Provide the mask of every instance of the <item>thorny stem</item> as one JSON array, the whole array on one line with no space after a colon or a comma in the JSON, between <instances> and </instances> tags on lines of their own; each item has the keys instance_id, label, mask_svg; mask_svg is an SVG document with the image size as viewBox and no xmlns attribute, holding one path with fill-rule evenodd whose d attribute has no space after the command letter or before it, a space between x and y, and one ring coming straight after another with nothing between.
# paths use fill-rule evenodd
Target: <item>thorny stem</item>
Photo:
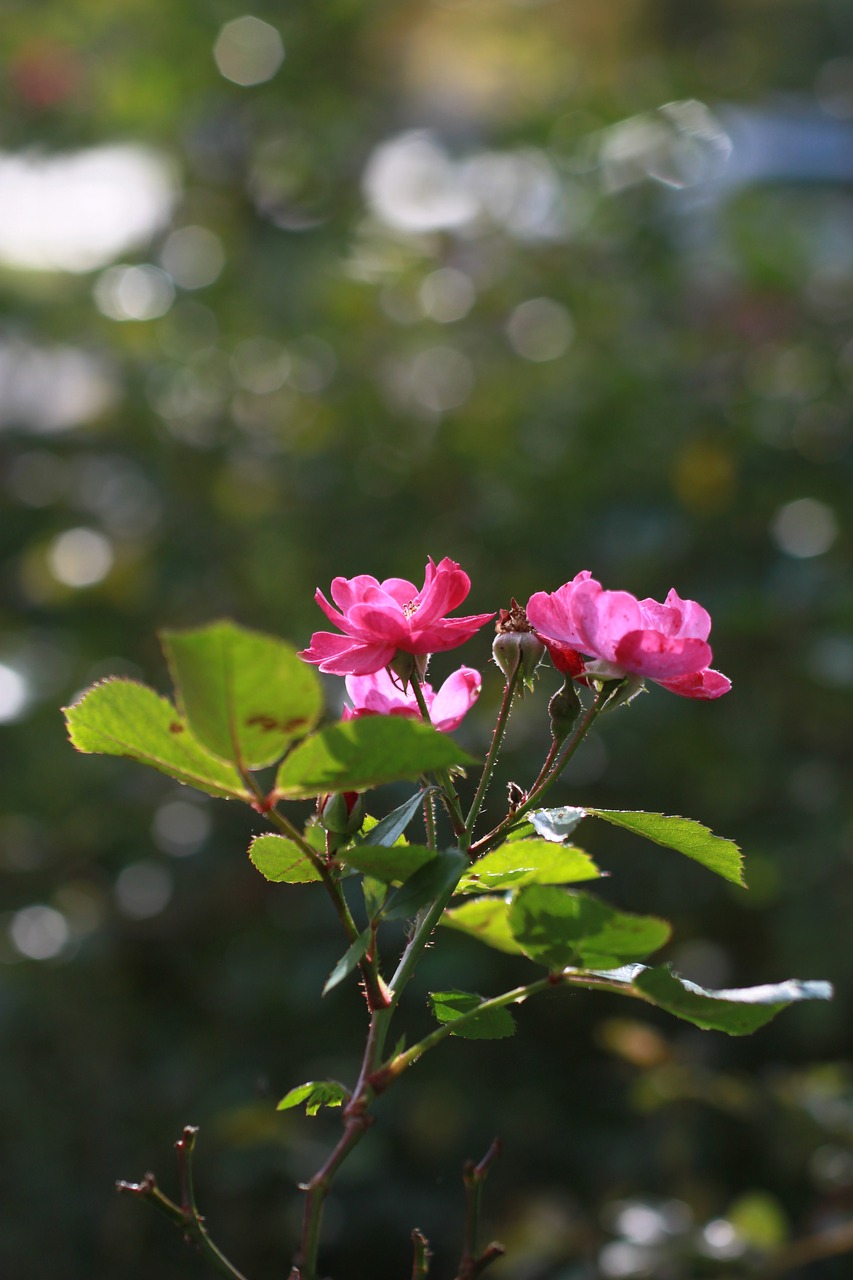
<instances>
[{"instance_id":1,"label":"thorny stem","mask_svg":"<svg viewBox=\"0 0 853 1280\"><path fill-rule=\"evenodd\" d=\"M411 1280L425 1280L428 1275L431 1253L427 1239L420 1230L416 1229L412 1232L413 1254L413 1263Z\"/></svg>"},{"instance_id":2,"label":"thorny stem","mask_svg":"<svg viewBox=\"0 0 853 1280\"><path fill-rule=\"evenodd\" d=\"M477 1252L477 1241L483 1185L490 1169L501 1153L502 1145L499 1138L495 1138L484 1157L476 1164L472 1161L467 1162L462 1173L466 1198L466 1206L462 1253L456 1280L469 1280L484 1270L487 1265L505 1252L504 1247L494 1241L481 1254Z\"/></svg>"},{"instance_id":3,"label":"thorny stem","mask_svg":"<svg viewBox=\"0 0 853 1280\"><path fill-rule=\"evenodd\" d=\"M522 668L520 656L519 661L513 673L506 682L497 721L490 746L484 764L479 784L467 816L465 827L470 837L479 814L481 805L492 776L500 747L505 732L513 698Z\"/></svg>"},{"instance_id":4,"label":"thorny stem","mask_svg":"<svg viewBox=\"0 0 853 1280\"><path fill-rule=\"evenodd\" d=\"M510 814L488 834L475 843L471 848L471 853L478 856L496 845L533 808L539 803L544 795L558 778L569 761L582 742L603 707L608 695L606 690L602 689L597 692L594 700L560 754L552 753L557 757L549 771L543 778L542 773L522 804Z\"/></svg>"},{"instance_id":5,"label":"thorny stem","mask_svg":"<svg viewBox=\"0 0 853 1280\"><path fill-rule=\"evenodd\" d=\"M274 805L268 805L254 778L245 771L242 775L248 788L252 791L270 822L275 826L303 852L319 875L350 943L355 941L360 932L352 916L340 885L329 864L308 842L296 826ZM368 1006L371 1010L384 1007L387 1001L378 967L378 958L373 947L368 956L358 963L364 982Z\"/></svg>"},{"instance_id":6,"label":"thorny stem","mask_svg":"<svg viewBox=\"0 0 853 1280\"><path fill-rule=\"evenodd\" d=\"M436 775L441 785L441 795L447 809L449 817L455 833L460 839L460 847L467 848L466 827L461 811L458 795L448 769L436 769ZM417 676L413 674L411 678L411 684L423 721L430 724L431 719L422 688Z\"/></svg>"},{"instance_id":7,"label":"thorny stem","mask_svg":"<svg viewBox=\"0 0 853 1280\"><path fill-rule=\"evenodd\" d=\"M627 982L614 980L602 974L568 967L527 984L522 985L483 1001L471 1010L440 1026L421 1040L392 1058L374 1078L373 1082L377 1089L384 1089L428 1051L440 1043L449 1035L458 1033L464 1026L480 1016L515 1003L522 1003L531 996L563 984L589 989L600 989L642 1000L647 1003L653 1003L647 994Z\"/></svg>"},{"instance_id":8,"label":"thorny stem","mask_svg":"<svg viewBox=\"0 0 853 1280\"><path fill-rule=\"evenodd\" d=\"M196 1126L185 1126L181 1137L175 1145L178 1156L182 1203L180 1207L160 1190L153 1173L148 1172L140 1183L118 1182L116 1186L119 1193L126 1194L145 1200L164 1214L183 1231L185 1240L194 1242L215 1271L231 1280L245 1280L243 1274L228 1260L211 1239L196 1205L193 1187L192 1170L192 1155L198 1130Z\"/></svg>"},{"instance_id":9,"label":"thorny stem","mask_svg":"<svg viewBox=\"0 0 853 1280\"><path fill-rule=\"evenodd\" d=\"M307 1183L300 1186L306 1193L306 1199L300 1248L294 1263L290 1280L317 1280L317 1260L324 1205L335 1175L339 1167L373 1122L368 1108L376 1092L370 1080L382 1055L390 1014L390 1009L379 1009L373 1011L358 1080L350 1100L344 1110L344 1132L325 1162Z\"/></svg>"}]
</instances>

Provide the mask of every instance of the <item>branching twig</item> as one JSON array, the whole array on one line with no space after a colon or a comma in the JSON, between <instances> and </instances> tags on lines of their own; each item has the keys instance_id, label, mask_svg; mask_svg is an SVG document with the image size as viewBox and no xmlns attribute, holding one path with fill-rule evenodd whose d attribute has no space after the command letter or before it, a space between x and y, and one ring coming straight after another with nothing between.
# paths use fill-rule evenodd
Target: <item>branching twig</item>
<instances>
[{"instance_id":1,"label":"branching twig","mask_svg":"<svg viewBox=\"0 0 853 1280\"><path fill-rule=\"evenodd\" d=\"M472 1160L466 1163L463 1172L466 1200L466 1206L463 1247L456 1280L472 1280L483 1272L490 1263L505 1253L504 1246L494 1241L478 1254L477 1238L483 1185L490 1169L501 1153L502 1145L499 1138L495 1138L485 1156L476 1165Z\"/></svg>"},{"instance_id":2,"label":"branching twig","mask_svg":"<svg viewBox=\"0 0 853 1280\"><path fill-rule=\"evenodd\" d=\"M160 1190L154 1174L149 1171L139 1183L120 1181L116 1184L117 1191L146 1201L165 1214L173 1224L181 1229L187 1242L194 1243L216 1272L233 1280L245 1280L245 1278L217 1247L209 1236L195 1201L192 1172L192 1156L198 1129L194 1126L185 1126L181 1137L175 1145L177 1153L182 1202L180 1207Z\"/></svg>"}]
</instances>

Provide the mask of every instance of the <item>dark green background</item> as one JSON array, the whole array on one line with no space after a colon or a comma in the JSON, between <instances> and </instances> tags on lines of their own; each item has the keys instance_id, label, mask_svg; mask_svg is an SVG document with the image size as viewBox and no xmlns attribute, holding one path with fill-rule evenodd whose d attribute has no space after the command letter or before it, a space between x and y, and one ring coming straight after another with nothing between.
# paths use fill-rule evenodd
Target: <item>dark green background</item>
<instances>
[{"instance_id":1,"label":"dark green background","mask_svg":"<svg viewBox=\"0 0 853 1280\"><path fill-rule=\"evenodd\" d=\"M154 632L227 615L303 644L321 620L311 594L340 573L421 578L426 555L454 557L472 576L470 612L492 610L590 569L607 585L661 598L671 585L711 610L716 664L735 681L731 696L703 705L654 690L608 722L561 786L559 801L687 813L745 846L750 894L614 829L590 832L589 847L613 874L604 892L625 909L669 914L677 929L667 956L696 981L735 986L793 976L835 980L835 1004L794 1009L747 1043L700 1033L605 997L558 993L522 1009L514 1041L446 1045L388 1096L330 1206L327 1268L338 1278L408 1276L410 1228L418 1224L436 1245L436 1276L451 1276L461 1217L460 1166L500 1132L507 1150L488 1187L485 1226L512 1250L495 1280L591 1280L623 1199L686 1204L698 1231L759 1188L767 1220L798 1235L848 1221L853 1185L853 1098L846 1059L851 1008L853 596L850 526L853 350L853 10L839 0L452 2L258 4L250 12L279 29L287 56L271 81L244 88L218 74L212 46L241 8L222 1L7 0L0 32L2 149L62 153L119 141L153 147L173 161L180 192L170 223L119 261L156 264L171 229L202 225L221 239L226 261L216 282L177 294L162 318L119 323L99 312L92 293L101 274L0 268L1 344L14 354L71 346L105 360L119 391L110 409L62 432L46 433L1 383L0 659L28 675L34 701L2 734L0 994L0 1270L12 1280L139 1280L204 1274L166 1222L112 1193L112 1180L153 1169L174 1189L171 1145L186 1121L201 1125L197 1180L212 1231L250 1277L284 1276L301 1208L294 1184L315 1168L338 1120L274 1114L274 1101L304 1078L353 1074L363 1013L355 986L318 998L341 944L317 890L266 886L245 858L253 816L210 801L211 833L193 856L174 859L152 841L151 819L176 788L136 766L71 753L57 708L99 675L128 672L168 688ZM377 145L421 129L456 163L483 158L512 179L464 226L405 232L369 212L361 177ZM714 145L681 133L661 106L697 99L737 138L734 111L764 113L788 141L773 175L747 168L739 186L713 184ZM425 1027L427 987L497 991L523 969L465 939L442 936L420 979L411 1027ZM491 802L499 813L506 780L530 781L547 745L546 675L516 716ZM544 296L568 310L574 338L553 360L519 356L506 333L515 307ZM50 573L56 537L79 526L107 534L116 562L101 583L74 590ZM681 1277L749 1274L749 1259L700 1258L693 1235L676 1232L632 1274ZM73 941L51 961L22 958L8 927L33 903L64 912ZM121 870L142 860L173 878L170 902L150 919L128 918L113 894ZM806 497L838 530L820 554L792 555L776 534L779 511ZM477 294L467 315L443 324L424 311L422 283L441 267L464 273ZM500 689L484 632L458 655L486 675L481 707L462 733L470 750L483 752ZM239 345L258 338L290 353L290 377L270 393L248 388ZM810 180L792 142L800 120L815 128ZM632 153L631 184L614 184L613 150L621 140ZM796 1273L843 1278L850 1255ZM658 152L635 153L651 127ZM55 399L47 366L39 394Z\"/></svg>"}]
</instances>

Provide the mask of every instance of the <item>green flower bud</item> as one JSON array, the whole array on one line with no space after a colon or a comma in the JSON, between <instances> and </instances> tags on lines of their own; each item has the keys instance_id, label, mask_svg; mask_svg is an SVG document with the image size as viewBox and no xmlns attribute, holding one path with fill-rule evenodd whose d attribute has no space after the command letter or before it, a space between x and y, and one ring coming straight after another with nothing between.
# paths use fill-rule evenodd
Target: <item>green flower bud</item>
<instances>
[{"instance_id":1,"label":"green flower bud","mask_svg":"<svg viewBox=\"0 0 853 1280\"><path fill-rule=\"evenodd\" d=\"M581 704L573 680L569 677L565 681L562 687L552 697L549 702L549 712L551 719L552 736L557 743L562 742L569 734L581 709Z\"/></svg>"},{"instance_id":2,"label":"green flower bud","mask_svg":"<svg viewBox=\"0 0 853 1280\"><path fill-rule=\"evenodd\" d=\"M537 637L528 623L525 610L513 598L510 610L502 609L496 626L496 636L492 647L493 659L509 681L519 669L523 682L530 688L534 673L545 652L545 646Z\"/></svg>"},{"instance_id":3,"label":"green flower bud","mask_svg":"<svg viewBox=\"0 0 853 1280\"><path fill-rule=\"evenodd\" d=\"M355 834L363 824L365 813L363 801L360 794L356 792L331 793L319 799L317 809L319 824L329 833L340 836L347 836Z\"/></svg>"}]
</instances>

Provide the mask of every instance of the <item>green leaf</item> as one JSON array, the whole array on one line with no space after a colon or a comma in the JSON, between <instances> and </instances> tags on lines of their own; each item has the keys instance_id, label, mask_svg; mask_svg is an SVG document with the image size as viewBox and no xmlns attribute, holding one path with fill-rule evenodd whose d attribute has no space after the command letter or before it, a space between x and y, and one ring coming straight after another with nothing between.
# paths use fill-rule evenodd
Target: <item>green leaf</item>
<instances>
[{"instance_id":1,"label":"green leaf","mask_svg":"<svg viewBox=\"0 0 853 1280\"><path fill-rule=\"evenodd\" d=\"M420 908L430 903L455 886L464 868L469 865L467 858L459 850L453 849L438 853L409 877L403 884L389 895L382 913L382 918L387 920L409 918L415 915Z\"/></svg>"},{"instance_id":2,"label":"green leaf","mask_svg":"<svg viewBox=\"0 0 853 1280\"><path fill-rule=\"evenodd\" d=\"M368 928L363 931L352 943L344 955L334 967L322 990L323 997L348 976L358 965L367 952L373 932Z\"/></svg>"},{"instance_id":3,"label":"green leaf","mask_svg":"<svg viewBox=\"0 0 853 1280\"><path fill-rule=\"evenodd\" d=\"M249 858L258 871L269 881L296 884L316 882L321 881L322 877L303 850L291 840L283 836L274 834L264 834L255 837L248 848Z\"/></svg>"},{"instance_id":4,"label":"green leaf","mask_svg":"<svg viewBox=\"0 0 853 1280\"><path fill-rule=\"evenodd\" d=\"M831 985L827 982L790 980L779 983L739 989L709 990L678 976L667 966L648 968L639 966L631 984L655 1005L703 1029L719 1030L732 1035L750 1034L770 1020L791 1003L804 1000L830 999L833 993Z\"/></svg>"},{"instance_id":5,"label":"green leaf","mask_svg":"<svg viewBox=\"0 0 853 1280\"><path fill-rule=\"evenodd\" d=\"M401 884L423 866L437 857L436 852L421 846L407 845L396 846L389 848L360 845L342 851L337 855L348 867L389 884Z\"/></svg>"},{"instance_id":6,"label":"green leaf","mask_svg":"<svg viewBox=\"0 0 853 1280\"><path fill-rule=\"evenodd\" d=\"M305 736L317 723L323 711L322 687L315 671L299 659L291 646L270 636L240 627L225 619L196 630L160 632L160 638L175 684L177 701L199 741L217 755L247 769L260 768L278 761L292 741Z\"/></svg>"},{"instance_id":7,"label":"green leaf","mask_svg":"<svg viewBox=\"0 0 853 1280\"><path fill-rule=\"evenodd\" d=\"M339 1082L332 1080L324 1081L309 1081L290 1090L277 1105L276 1109L280 1111L296 1107L304 1102L306 1115L315 1116L321 1106L338 1107L351 1098L350 1091Z\"/></svg>"},{"instance_id":8,"label":"green leaf","mask_svg":"<svg viewBox=\"0 0 853 1280\"><path fill-rule=\"evenodd\" d=\"M745 887L742 852L733 841L714 835L710 830L695 820L655 813L593 809L585 809L586 813L645 837L658 844L681 852L732 883Z\"/></svg>"},{"instance_id":9,"label":"green leaf","mask_svg":"<svg viewBox=\"0 0 853 1280\"><path fill-rule=\"evenodd\" d=\"M393 846L402 835L422 805L424 798L432 788L425 788L416 793L401 805L376 823L365 832L360 842L362 845L383 846L388 847Z\"/></svg>"},{"instance_id":10,"label":"green leaf","mask_svg":"<svg viewBox=\"0 0 853 1280\"><path fill-rule=\"evenodd\" d=\"M375 921L380 913L388 892L388 885L382 881L366 875L362 879L361 885L366 915L370 921Z\"/></svg>"},{"instance_id":11,"label":"green leaf","mask_svg":"<svg viewBox=\"0 0 853 1280\"><path fill-rule=\"evenodd\" d=\"M664 944L670 936L671 927L660 918L623 913L590 896L541 885L534 885L519 892L509 908L509 924L513 935L528 956L554 970L574 965L588 968L616 967L623 961L644 957Z\"/></svg>"},{"instance_id":12,"label":"green leaf","mask_svg":"<svg viewBox=\"0 0 853 1280\"><path fill-rule=\"evenodd\" d=\"M213 796L248 800L249 796L236 770L209 753L194 737L185 720L167 700L145 685L122 678L113 678L96 684L65 712L70 741L80 752L130 757Z\"/></svg>"},{"instance_id":13,"label":"green leaf","mask_svg":"<svg viewBox=\"0 0 853 1280\"><path fill-rule=\"evenodd\" d=\"M513 1035L516 1029L514 1020L508 1009L500 1007L490 1010L466 1023L457 1031L451 1030L450 1034L469 1039L500 1039ZM484 1002L484 998L476 994L454 990L428 993L432 1011L439 1022L443 1024L453 1023L465 1014L469 1014Z\"/></svg>"},{"instance_id":14,"label":"green leaf","mask_svg":"<svg viewBox=\"0 0 853 1280\"><path fill-rule=\"evenodd\" d=\"M451 738L422 721L396 716L369 716L328 726L299 744L281 765L276 780L276 790L283 798L300 799L337 791L360 791L384 783L417 778L425 773L458 765L463 766L475 763Z\"/></svg>"},{"instance_id":15,"label":"green leaf","mask_svg":"<svg viewBox=\"0 0 853 1280\"><path fill-rule=\"evenodd\" d=\"M503 898L486 897L469 900L459 906L446 910L438 923L474 937L500 951L512 954L524 954L523 949L513 936L508 919L509 903Z\"/></svg>"},{"instance_id":16,"label":"green leaf","mask_svg":"<svg viewBox=\"0 0 853 1280\"><path fill-rule=\"evenodd\" d=\"M598 878L601 873L588 854L572 846L558 845L542 839L530 839L506 843L478 860L462 878L457 887L459 894L520 887L534 883L554 885L579 882Z\"/></svg>"}]
</instances>

